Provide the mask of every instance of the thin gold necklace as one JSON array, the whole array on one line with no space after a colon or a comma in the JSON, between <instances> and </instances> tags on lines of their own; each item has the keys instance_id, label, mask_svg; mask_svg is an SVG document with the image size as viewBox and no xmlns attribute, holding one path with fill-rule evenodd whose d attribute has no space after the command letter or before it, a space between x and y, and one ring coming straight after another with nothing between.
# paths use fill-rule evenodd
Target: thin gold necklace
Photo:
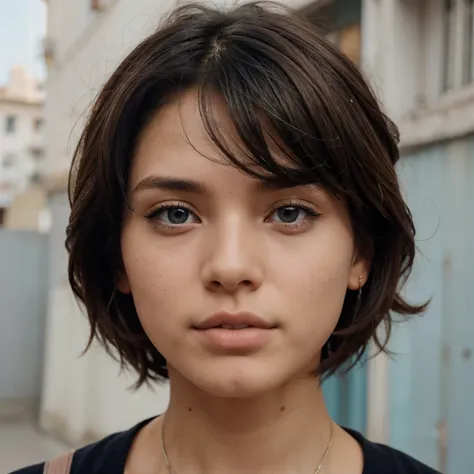
<instances>
[{"instance_id":1,"label":"thin gold necklace","mask_svg":"<svg viewBox=\"0 0 474 474\"><path fill-rule=\"evenodd\" d=\"M163 415L161 427L161 445L163 457L167 468L168 474L176 474L170 463L165 446L164 437L164 415ZM324 452L320 461L314 473L315 474L319 474L328 455L332 444L333 436L333 424L331 421L330 432L330 436Z\"/></svg>"}]
</instances>

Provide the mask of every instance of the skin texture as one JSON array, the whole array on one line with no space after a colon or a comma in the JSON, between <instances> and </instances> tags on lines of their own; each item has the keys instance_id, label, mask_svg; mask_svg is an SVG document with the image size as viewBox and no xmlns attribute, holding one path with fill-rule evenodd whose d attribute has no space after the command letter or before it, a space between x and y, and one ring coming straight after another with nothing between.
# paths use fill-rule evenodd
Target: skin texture
<instances>
[{"instance_id":1,"label":"skin texture","mask_svg":"<svg viewBox=\"0 0 474 474\"><path fill-rule=\"evenodd\" d=\"M166 418L166 444L175 470L180 473L249 472L313 473L328 441L330 422L318 381L310 373L317 367L322 348L336 326L347 289L357 290L367 279L370 263L359 257L355 247L348 212L343 202L315 185L288 189L263 189L259 182L225 163L207 135L200 118L195 94L191 90L177 100L163 107L144 131L132 162L129 186L129 198L133 211L127 213L122 234L122 252L125 271L118 290L132 293L140 320L149 338L168 361L171 386L171 402ZM275 327L262 346L252 351L223 351L208 347L193 327L218 311L251 311ZM161 466L160 472L166 472L156 448L160 438L161 422L159 418L140 433L129 458L127 472L148 472L150 463ZM341 448L351 463L348 473L361 472L361 455L354 440L335 427L335 445L324 472L332 472L334 466L345 468L334 456ZM198 192L150 188L150 177L173 178L196 181L203 189ZM224 108L216 97L215 112L224 130L233 133ZM159 209L162 205L175 206L178 210ZM174 224L176 216L186 223Z\"/></svg>"}]
</instances>

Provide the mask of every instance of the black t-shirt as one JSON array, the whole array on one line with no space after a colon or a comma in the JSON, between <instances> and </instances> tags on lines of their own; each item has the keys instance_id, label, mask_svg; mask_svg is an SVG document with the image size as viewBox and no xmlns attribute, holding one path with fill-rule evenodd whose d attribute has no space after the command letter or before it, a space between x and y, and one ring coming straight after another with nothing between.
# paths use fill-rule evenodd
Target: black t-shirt
<instances>
[{"instance_id":1,"label":"black t-shirt","mask_svg":"<svg viewBox=\"0 0 474 474\"><path fill-rule=\"evenodd\" d=\"M137 434L150 420L145 420L130 430L112 435L98 442L80 449L75 453L72 464L71 474L123 474L128 453ZM363 449L364 459L364 469L362 474L439 474L434 470L424 465L407 455L386 446L370 442L359 433L351 430L347 430L359 443ZM11 474L43 474L44 463L18 470Z\"/></svg>"}]
</instances>

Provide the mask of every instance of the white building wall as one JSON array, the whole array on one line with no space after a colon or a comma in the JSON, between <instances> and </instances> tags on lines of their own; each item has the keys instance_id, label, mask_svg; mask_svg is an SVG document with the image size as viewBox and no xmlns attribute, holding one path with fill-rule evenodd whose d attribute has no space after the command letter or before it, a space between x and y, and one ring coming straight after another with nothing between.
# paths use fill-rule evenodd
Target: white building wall
<instances>
[{"instance_id":1,"label":"white building wall","mask_svg":"<svg viewBox=\"0 0 474 474\"><path fill-rule=\"evenodd\" d=\"M35 121L43 118L43 95L38 93L36 81L30 77L20 68L14 68L11 73L9 81L0 93L0 207L7 207L16 195L24 191L28 185L33 174L40 171L43 163L42 158L34 158L32 149L44 149L44 143L43 126L35 130ZM12 133L6 131L6 122L8 117L15 117L15 127Z\"/></svg>"},{"instance_id":2,"label":"white building wall","mask_svg":"<svg viewBox=\"0 0 474 474\"><path fill-rule=\"evenodd\" d=\"M35 173L38 164L35 160L31 153L30 148L34 143L42 143L42 138L35 133L33 127L34 120L41 116L41 106L31 106L27 104L10 102L2 102L0 101L0 179L0 185L6 186L3 194L0 188L0 206L7 207L15 195L25 190L29 182L31 176ZM8 134L5 131L5 123L8 116L14 116L16 119L16 127L14 133Z\"/></svg>"},{"instance_id":3,"label":"white building wall","mask_svg":"<svg viewBox=\"0 0 474 474\"><path fill-rule=\"evenodd\" d=\"M102 85L118 64L135 45L153 31L162 15L173 5L172 1L155 2L148 0L130 1L124 0L117 2L115 6L102 12L90 11L90 1L66 2L59 0L52 0L48 6L48 26L52 25L47 37L54 43L55 54L48 76L47 89L50 99L46 106L46 114L51 125L47 131L48 154L51 158L49 165L51 172L60 173L67 169L75 146L86 117L85 112ZM74 34L69 31L70 24Z\"/></svg>"}]
</instances>

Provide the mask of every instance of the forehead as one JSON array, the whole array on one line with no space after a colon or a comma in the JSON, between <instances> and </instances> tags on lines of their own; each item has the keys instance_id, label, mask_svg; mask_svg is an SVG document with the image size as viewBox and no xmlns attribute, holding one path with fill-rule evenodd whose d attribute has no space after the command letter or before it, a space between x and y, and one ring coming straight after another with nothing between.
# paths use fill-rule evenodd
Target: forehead
<instances>
[{"instance_id":1,"label":"forehead","mask_svg":"<svg viewBox=\"0 0 474 474\"><path fill-rule=\"evenodd\" d=\"M133 189L139 181L150 175L156 174L189 177L201 180L216 173L218 163L222 167L226 163L206 131L201 118L196 94L186 92L186 94L160 108L142 134L132 161L129 186Z\"/></svg>"},{"instance_id":2,"label":"forehead","mask_svg":"<svg viewBox=\"0 0 474 474\"><path fill-rule=\"evenodd\" d=\"M137 196L138 189L151 190L149 196L154 195L153 190L177 190L181 193L205 196L212 196L222 203L236 202L242 200L252 203L262 195L276 198L281 195L286 197L295 196L314 200L327 211L331 209L346 219L346 204L323 186L319 186L312 182L297 186L289 182L258 179L248 175L229 162L228 158L223 155L208 133L202 119L197 93L190 91L159 109L141 136L132 162L128 186L130 196ZM239 141L237 132L224 104L216 99L214 112L214 118L239 159L243 161L246 168L252 169L257 166L250 158L247 164L245 151ZM273 139L269 141L268 146L277 165L291 166L291 161Z\"/></svg>"},{"instance_id":3,"label":"forehead","mask_svg":"<svg viewBox=\"0 0 474 474\"><path fill-rule=\"evenodd\" d=\"M129 180L129 188L133 189L140 181L150 175L163 174L178 177L192 177L197 180L212 181L216 179L234 184L236 179L241 183L255 182L255 179L248 176L232 165L208 134L201 116L197 92L190 90L162 107L157 112L141 135L133 158ZM246 151L240 141L232 121L222 100L215 96L212 103L213 120L218 124L219 130L225 137L226 144L232 152L248 169L257 171L262 174L262 170L251 159L246 157ZM276 142L269 137L269 148L275 156L275 161L287 166L288 160Z\"/></svg>"}]
</instances>

